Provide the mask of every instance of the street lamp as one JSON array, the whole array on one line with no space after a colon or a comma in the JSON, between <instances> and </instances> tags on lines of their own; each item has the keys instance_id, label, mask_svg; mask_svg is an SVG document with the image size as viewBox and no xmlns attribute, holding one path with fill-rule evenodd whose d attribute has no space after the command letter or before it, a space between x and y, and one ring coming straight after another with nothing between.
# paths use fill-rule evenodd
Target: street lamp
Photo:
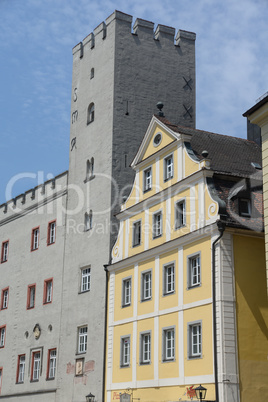
<instances>
[{"instance_id":1,"label":"street lamp","mask_svg":"<svg viewBox=\"0 0 268 402\"><path fill-rule=\"evenodd\" d=\"M206 395L207 389L200 385L200 386L195 388L197 398L201 401L205 399Z\"/></svg>"},{"instance_id":2,"label":"street lamp","mask_svg":"<svg viewBox=\"0 0 268 402\"><path fill-rule=\"evenodd\" d=\"M91 393L89 393L86 397L86 402L94 402L95 400L95 396Z\"/></svg>"}]
</instances>

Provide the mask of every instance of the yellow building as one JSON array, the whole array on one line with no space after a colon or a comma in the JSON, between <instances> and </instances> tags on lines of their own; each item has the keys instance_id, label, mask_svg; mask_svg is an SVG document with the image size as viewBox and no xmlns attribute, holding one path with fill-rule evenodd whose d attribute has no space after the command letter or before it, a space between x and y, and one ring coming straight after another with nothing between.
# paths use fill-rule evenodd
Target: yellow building
<instances>
[{"instance_id":1,"label":"yellow building","mask_svg":"<svg viewBox=\"0 0 268 402\"><path fill-rule=\"evenodd\" d=\"M112 252L112 263L107 267L108 275L107 336L106 357L106 401L120 400L120 395L129 394L130 399L151 402L196 400L194 388L200 384L207 389L206 400L247 402L268 396L266 382L268 373L267 360L267 300L263 292L265 270L263 229L261 171L258 167L261 162L261 150L254 142L174 125L169 122L161 116L153 116L139 149L131 165L136 174L132 190L117 216L120 222L120 230Z\"/></svg>"},{"instance_id":2,"label":"yellow building","mask_svg":"<svg viewBox=\"0 0 268 402\"><path fill-rule=\"evenodd\" d=\"M261 128L262 148L263 179L263 195L264 211L265 233L266 264L266 270L267 292L268 295L268 93L266 93L253 107L243 114L252 124L256 124Z\"/></svg>"}]
</instances>

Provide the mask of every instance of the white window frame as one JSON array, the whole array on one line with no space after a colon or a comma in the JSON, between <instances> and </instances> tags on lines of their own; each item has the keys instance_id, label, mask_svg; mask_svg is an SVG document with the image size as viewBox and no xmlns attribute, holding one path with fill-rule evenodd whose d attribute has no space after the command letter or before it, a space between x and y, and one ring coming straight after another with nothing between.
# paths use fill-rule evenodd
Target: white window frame
<instances>
[{"instance_id":1,"label":"white window frame","mask_svg":"<svg viewBox=\"0 0 268 402\"><path fill-rule=\"evenodd\" d=\"M192 255L188 256L188 288L194 288L200 286L201 286L201 253L199 252ZM196 260L197 264L193 264Z\"/></svg>"},{"instance_id":2,"label":"white window frame","mask_svg":"<svg viewBox=\"0 0 268 402\"><path fill-rule=\"evenodd\" d=\"M152 167L150 166L143 170L143 191L146 192L152 189ZM149 173L149 175L146 174Z\"/></svg>"},{"instance_id":3,"label":"white window frame","mask_svg":"<svg viewBox=\"0 0 268 402\"><path fill-rule=\"evenodd\" d=\"M2 326L0 329L0 348L4 348L5 344L6 327L7 326Z\"/></svg>"},{"instance_id":4,"label":"white window frame","mask_svg":"<svg viewBox=\"0 0 268 402\"><path fill-rule=\"evenodd\" d=\"M51 303L52 301L53 282L51 278L50 280L45 281L46 283L45 287L46 291L45 298L45 303Z\"/></svg>"},{"instance_id":5,"label":"white window frame","mask_svg":"<svg viewBox=\"0 0 268 402\"><path fill-rule=\"evenodd\" d=\"M121 345L120 350L121 348L120 366L123 367L129 367L130 365L130 335L125 336L121 337Z\"/></svg>"},{"instance_id":6,"label":"white window frame","mask_svg":"<svg viewBox=\"0 0 268 402\"><path fill-rule=\"evenodd\" d=\"M164 362L173 361L175 360L175 328L173 327L163 328L163 360Z\"/></svg>"},{"instance_id":7,"label":"white window frame","mask_svg":"<svg viewBox=\"0 0 268 402\"><path fill-rule=\"evenodd\" d=\"M56 239L56 221L53 221L49 223L49 243L47 244L51 245L49 244L54 244Z\"/></svg>"},{"instance_id":8,"label":"white window frame","mask_svg":"<svg viewBox=\"0 0 268 402\"><path fill-rule=\"evenodd\" d=\"M133 222L133 237L132 246L135 247L141 245L141 230L142 226L141 224L141 220L140 220Z\"/></svg>"},{"instance_id":9,"label":"white window frame","mask_svg":"<svg viewBox=\"0 0 268 402\"><path fill-rule=\"evenodd\" d=\"M5 241L4 243L3 241L2 248L3 246L2 255L2 261L0 262L6 262L8 259L8 255L9 241Z\"/></svg>"},{"instance_id":10,"label":"white window frame","mask_svg":"<svg viewBox=\"0 0 268 402\"><path fill-rule=\"evenodd\" d=\"M174 174L174 158L172 153L164 158L164 181L166 181L173 178ZM170 164L169 162L170 160Z\"/></svg>"},{"instance_id":11,"label":"white window frame","mask_svg":"<svg viewBox=\"0 0 268 402\"><path fill-rule=\"evenodd\" d=\"M2 309L7 309L8 305L9 291L9 289L7 288L3 290L2 297L3 297L2 304Z\"/></svg>"},{"instance_id":12,"label":"white window frame","mask_svg":"<svg viewBox=\"0 0 268 402\"><path fill-rule=\"evenodd\" d=\"M153 239L157 238L162 236L162 211L157 211L159 212L154 213L152 218L153 220ZM158 220L158 222L155 221Z\"/></svg>"},{"instance_id":13,"label":"white window frame","mask_svg":"<svg viewBox=\"0 0 268 402\"><path fill-rule=\"evenodd\" d=\"M91 267L89 266L90 267L85 267L81 268L81 283L80 292L83 293L89 291L90 291L91 279Z\"/></svg>"},{"instance_id":14,"label":"white window frame","mask_svg":"<svg viewBox=\"0 0 268 402\"><path fill-rule=\"evenodd\" d=\"M56 367L57 355L57 351L56 349L52 349L50 350L49 351L49 357L48 374L48 379L54 379L56 374Z\"/></svg>"},{"instance_id":15,"label":"white window frame","mask_svg":"<svg viewBox=\"0 0 268 402\"><path fill-rule=\"evenodd\" d=\"M132 279L131 277L127 277L122 280L122 307L126 307L131 305L131 301L132 283Z\"/></svg>"},{"instance_id":16,"label":"white window frame","mask_svg":"<svg viewBox=\"0 0 268 402\"><path fill-rule=\"evenodd\" d=\"M32 364L33 364L32 371L32 381L39 381L40 376L41 364L41 351L35 351L31 353L33 353ZM39 358L38 356L39 354Z\"/></svg>"},{"instance_id":17,"label":"white window frame","mask_svg":"<svg viewBox=\"0 0 268 402\"><path fill-rule=\"evenodd\" d=\"M176 230L186 225L186 203L185 199L181 200L180 200L175 203L175 228ZM180 207L182 206L179 211L178 205Z\"/></svg>"},{"instance_id":18,"label":"white window frame","mask_svg":"<svg viewBox=\"0 0 268 402\"><path fill-rule=\"evenodd\" d=\"M32 250L37 250L39 247L39 228L35 228L33 229L32 238Z\"/></svg>"},{"instance_id":19,"label":"white window frame","mask_svg":"<svg viewBox=\"0 0 268 402\"><path fill-rule=\"evenodd\" d=\"M163 268L164 272L163 273L164 278L163 283L164 287L163 288L163 294L166 295L173 294L175 291L175 262L171 262L169 263L164 265Z\"/></svg>"},{"instance_id":20,"label":"white window frame","mask_svg":"<svg viewBox=\"0 0 268 402\"><path fill-rule=\"evenodd\" d=\"M26 358L25 354L19 356L18 371L18 377L17 382L20 383L24 383L25 368L25 364Z\"/></svg>"},{"instance_id":21,"label":"white window frame","mask_svg":"<svg viewBox=\"0 0 268 402\"><path fill-rule=\"evenodd\" d=\"M29 285L28 288L29 295L28 296L28 304L27 308L30 309L35 307L35 299L36 285Z\"/></svg>"},{"instance_id":22,"label":"white window frame","mask_svg":"<svg viewBox=\"0 0 268 402\"><path fill-rule=\"evenodd\" d=\"M142 272L141 275L141 298L142 301L151 300L152 296L152 270L149 270Z\"/></svg>"},{"instance_id":23,"label":"white window frame","mask_svg":"<svg viewBox=\"0 0 268 402\"><path fill-rule=\"evenodd\" d=\"M151 333L150 331L148 332L144 332L140 334L140 364L150 364L151 362Z\"/></svg>"},{"instance_id":24,"label":"white window frame","mask_svg":"<svg viewBox=\"0 0 268 402\"><path fill-rule=\"evenodd\" d=\"M86 326L82 326L78 328L78 354L86 353L87 349L87 343L88 327Z\"/></svg>"},{"instance_id":25,"label":"white window frame","mask_svg":"<svg viewBox=\"0 0 268 402\"><path fill-rule=\"evenodd\" d=\"M188 357L189 359L200 358L202 357L202 320L198 321L191 322L187 324L188 330Z\"/></svg>"}]
</instances>

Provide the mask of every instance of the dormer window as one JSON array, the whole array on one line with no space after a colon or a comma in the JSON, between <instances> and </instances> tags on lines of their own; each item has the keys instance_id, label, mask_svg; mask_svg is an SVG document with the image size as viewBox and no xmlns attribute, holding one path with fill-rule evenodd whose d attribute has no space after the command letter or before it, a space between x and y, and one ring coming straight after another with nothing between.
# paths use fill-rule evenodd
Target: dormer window
<instances>
[{"instance_id":1,"label":"dormer window","mask_svg":"<svg viewBox=\"0 0 268 402\"><path fill-rule=\"evenodd\" d=\"M94 120L94 103L91 103L88 107L87 123L88 124L92 123Z\"/></svg>"},{"instance_id":2,"label":"dormer window","mask_svg":"<svg viewBox=\"0 0 268 402\"><path fill-rule=\"evenodd\" d=\"M241 198L240 200L239 198L239 212L240 216L250 217L251 215L251 204L249 199L245 199Z\"/></svg>"},{"instance_id":3,"label":"dormer window","mask_svg":"<svg viewBox=\"0 0 268 402\"><path fill-rule=\"evenodd\" d=\"M151 167L145 170L144 171L144 192L151 190L152 186L152 169Z\"/></svg>"}]
</instances>

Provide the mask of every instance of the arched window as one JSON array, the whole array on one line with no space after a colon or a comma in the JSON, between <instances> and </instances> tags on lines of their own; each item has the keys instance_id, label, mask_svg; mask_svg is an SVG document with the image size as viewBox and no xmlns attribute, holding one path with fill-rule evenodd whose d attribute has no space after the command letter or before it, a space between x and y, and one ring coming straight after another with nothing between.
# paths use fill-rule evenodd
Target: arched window
<instances>
[{"instance_id":1,"label":"arched window","mask_svg":"<svg viewBox=\"0 0 268 402\"><path fill-rule=\"evenodd\" d=\"M94 78L94 68L91 68L90 79Z\"/></svg>"},{"instance_id":2,"label":"arched window","mask_svg":"<svg viewBox=\"0 0 268 402\"><path fill-rule=\"evenodd\" d=\"M86 182L93 179L95 177L94 174L94 159L93 157L89 160L87 160L86 165L86 177L84 181L85 182Z\"/></svg>"},{"instance_id":3,"label":"arched window","mask_svg":"<svg viewBox=\"0 0 268 402\"><path fill-rule=\"evenodd\" d=\"M84 221L85 231L88 231L92 229L92 222L93 216L92 211L91 209L89 213L86 212L85 215Z\"/></svg>"},{"instance_id":4,"label":"arched window","mask_svg":"<svg viewBox=\"0 0 268 402\"><path fill-rule=\"evenodd\" d=\"M87 123L88 124L89 124L94 121L94 103L91 103L88 107Z\"/></svg>"}]
</instances>

